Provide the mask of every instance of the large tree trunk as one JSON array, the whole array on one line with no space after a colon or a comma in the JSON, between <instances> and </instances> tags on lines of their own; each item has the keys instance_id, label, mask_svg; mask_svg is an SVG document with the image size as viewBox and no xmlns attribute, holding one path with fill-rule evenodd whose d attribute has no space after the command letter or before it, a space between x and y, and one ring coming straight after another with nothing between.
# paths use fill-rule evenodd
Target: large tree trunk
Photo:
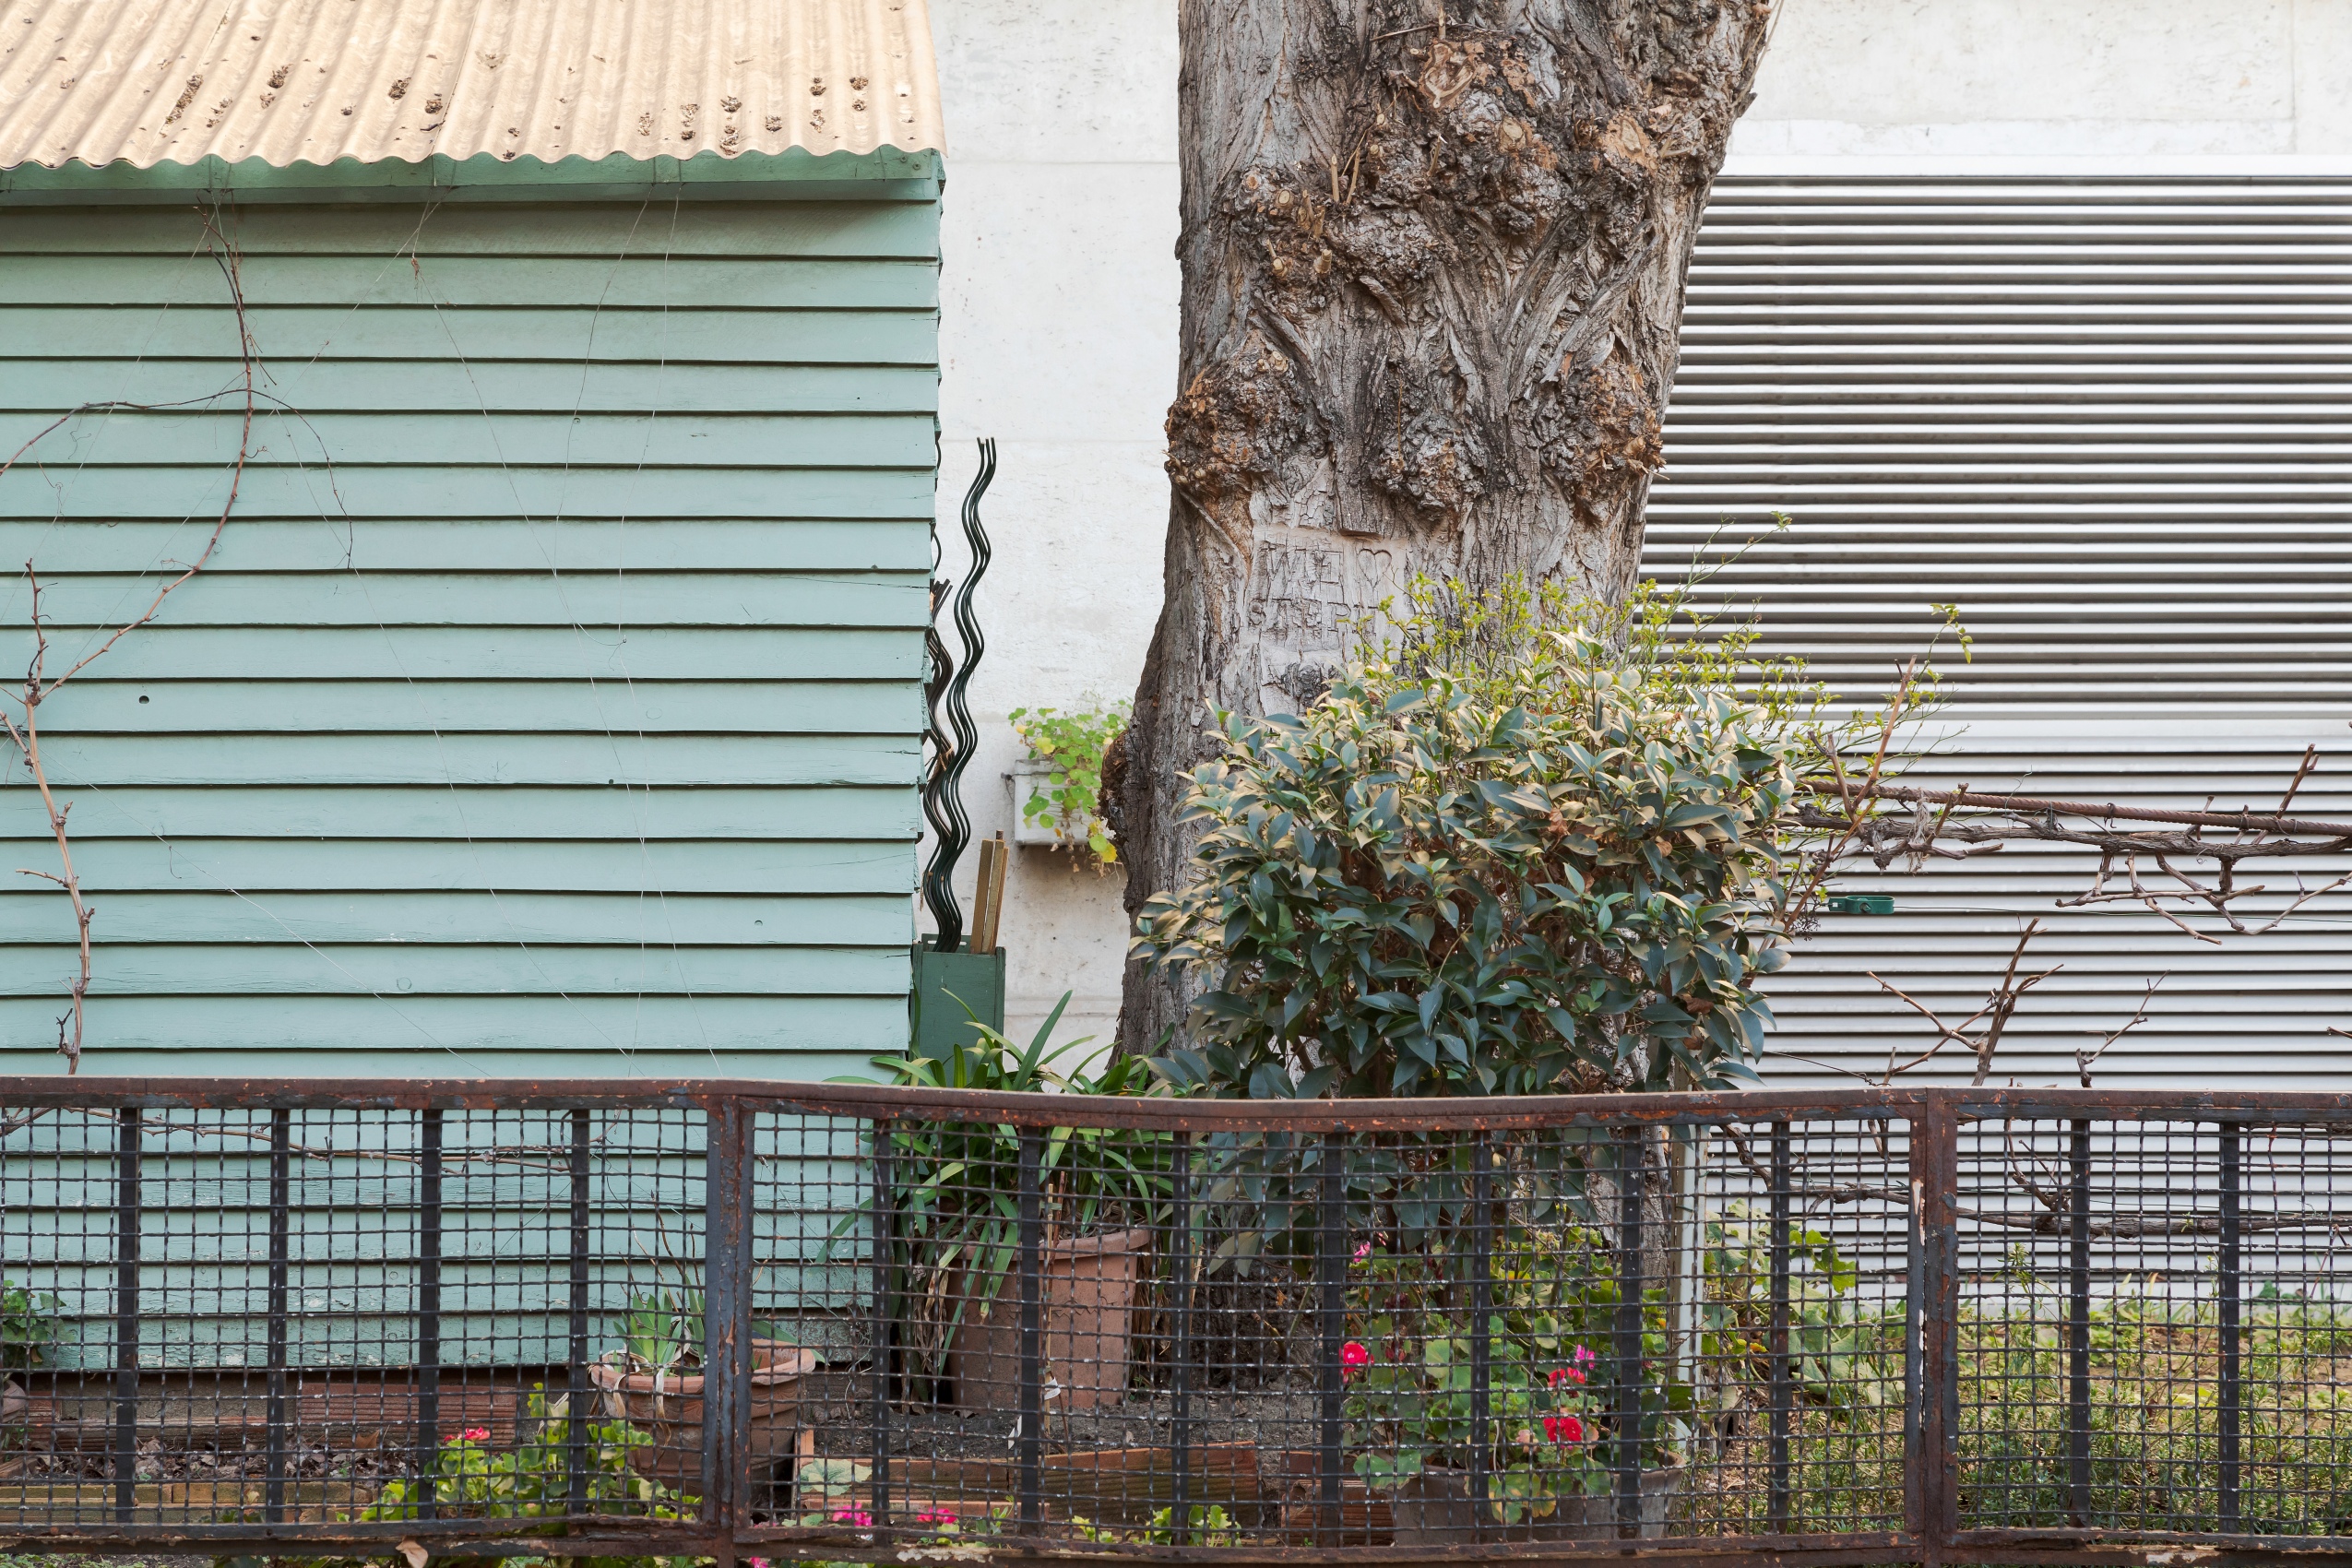
<instances>
[{"instance_id":1,"label":"large tree trunk","mask_svg":"<svg viewBox=\"0 0 2352 1568\"><path fill-rule=\"evenodd\" d=\"M1659 422L1676 363L1684 274L1704 201L1762 53L1772 7L1758 0L1182 0L1182 311L1179 394L1168 420L1172 500L1163 609L1108 797L1123 841L1131 912L1181 878L1192 838L1174 820L1189 771L1212 752L1201 728L1208 708L1292 712L1313 702L1342 651L1343 625L1422 572L1490 588L1515 572L1621 596L1633 580L1648 480L1660 462ZM1170 983L1130 968L1120 1034L1124 1050L1149 1051L1183 1009Z\"/></svg>"}]
</instances>

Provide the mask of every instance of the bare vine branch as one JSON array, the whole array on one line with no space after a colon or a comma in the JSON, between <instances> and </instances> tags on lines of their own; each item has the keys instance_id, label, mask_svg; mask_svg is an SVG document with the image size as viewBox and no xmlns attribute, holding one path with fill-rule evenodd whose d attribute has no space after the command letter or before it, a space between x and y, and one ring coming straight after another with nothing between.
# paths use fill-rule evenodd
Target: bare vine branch
<instances>
[{"instance_id":1,"label":"bare vine branch","mask_svg":"<svg viewBox=\"0 0 2352 1568\"><path fill-rule=\"evenodd\" d=\"M2086 1088L2094 1087L2092 1070L2111 1047L2147 1022L2149 1018L2149 1010L2157 991L2168 977L2168 972L2147 981L2142 1000L2132 1017L2118 1028L2108 1033L2096 1048L2080 1048L2074 1052L2080 1087Z\"/></svg>"},{"instance_id":2,"label":"bare vine branch","mask_svg":"<svg viewBox=\"0 0 2352 1568\"><path fill-rule=\"evenodd\" d=\"M1930 857L1957 859L1998 849L2013 837L2097 849L2100 859L2088 888L2057 907L2084 908L2110 903L2137 903L2196 941L2217 944L2221 938L2190 924L2182 912L2215 917L2237 935L2257 936L2275 931L2312 902L2352 885L2352 870L2313 887L2297 874L2288 901L2264 917L2247 918L2234 906L2274 889L2272 884L2241 882L2239 865L2250 861L2352 852L2352 823L2299 818L2286 814L2300 789L2320 766L2317 747L2308 747L2274 813L2168 810L1955 790L1932 791L1878 781L1863 791L1815 780L1807 786L1820 801L1799 805L1798 827L1818 837L1816 880L1839 860L1866 857L1883 871L1900 858L1915 872ZM1908 813L1872 809L1880 802L1910 806ZM2163 826L2120 828L2124 821ZM2144 862L2153 867L2156 881L2144 873Z\"/></svg>"},{"instance_id":3,"label":"bare vine branch","mask_svg":"<svg viewBox=\"0 0 2352 1568\"><path fill-rule=\"evenodd\" d=\"M1895 1049L1890 1050L1888 1068L1879 1081L1882 1087L1895 1076L1930 1061L1947 1042L1960 1044L1977 1058L1972 1087L1982 1087L1989 1078L2002 1036L2026 992L2061 971L2062 965L2019 979L2017 972L2028 944L2043 929L2037 920L2023 932L2010 957L2002 980L1978 1010L1956 1026L1945 1024L1934 1011L1873 972L1868 974L1881 988L1924 1016L1938 1030L1935 1044L1911 1061L1896 1065ZM1968 1031L1982 1019L1984 1028L1972 1036Z\"/></svg>"},{"instance_id":4,"label":"bare vine branch","mask_svg":"<svg viewBox=\"0 0 2352 1568\"><path fill-rule=\"evenodd\" d=\"M1783 920L1792 927L1805 921L1839 863L1854 852L1855 842L1872 821L1868 803L1880 795L1899 725L1915 706L1921 662L1916 659L1907 661L1880 723L1875 743L1858 780L1850 777L1843 757L1833 744L1823 742L1820 755L1828 771L1828 780L1814 782L1813 788L1838 797L1843 812L1817 814L1820 821L1807 820L1800 812L1800 826L1829 836L1804 854L1802 872L1793 880L1780 908Z\"/></svg>"},{"instance_id":5,"label":"bare vine branch","mask_svg":"<svg viewBox=\"0 0 2352 1568\"><path fill-rule=\"evenodd\" d=\"M86 898L73 856L68 824L72 802L57 801L41 749L40 707L65 684L115 647L125 636L153 621L171 594L208 565L234 509L251 454L253 425L261 394L255 384L258 357L243 291L240 254L208 213L203 223L226 284L240 339L240 380L222 393L187 402L212 402L223 396L241 396L242 410L237 448L226 497L199 554L160 588L146 608L59 674L47 673L48 633L41 605L42 584L31 560L25 562L35 648L16 701L20 715L0 708L0 723L22 754L42 801L61 860L58 873L18 867L18 873L56 884L69 899L76 926L78 970L69 985L69 1009L58 1018L58 1050L66 1059L68 1075L77 1073L83 1051L87 996L94 974L90 929L95 911ZM145 405L113 400L76 406L34 434L0 467L2 480L45 437L88 413L185 405Z\"/></svg>"},{"instance_id":6,"label":"bare vine branch","mask_svg":"<svg viewBox=\"0 0 2352 1568\"><path fill-rule=\"evenodd\" d=\"M2062 964L2020 978L2019 970L2028 945L2044 929L2037 920L2022 932L2002 976L1977 1010L1955 1025L1945 1023L1934 1010L1873 972L1869 975L1882 989L1922 1016L1936 1030L1934 1042L1908 1060L1897 1062L1901 1047L1890 1048L1887 1068L1879 1075L1853 1075L1876 1087L1886 1087L1895 1077L1933 1061L1946 1044L1957 1044L1973 1054L1977 1064L1970 1087L1983 1087L1990 1081L2002 1036L2026 993L2064 968ZM2094 1087L2093 1069L2112 1047L2148 1022L2155 995L2169 972L2147 981L2139 1005L2131 1019L2103 1036L2096 1045L2077 1048L2073 1053L2080 1086Z\"/></svg>"},{"instance_id":7,"label":"bare vine branch","mask_svg":"<svg viewBox=\"0 0 2352 1568\"><path fill-rule=\"evenodd\" d=\"M2006 813L2215 827L2352 842L2352 822L2296 818L2284 814L2302 782L2318 767L2317 747L2308 747L2278 814L2120 806L2116 804L1976 791L1965 786L1948 792L1886 784L1872 791L1878 798L1910 802L1938 803ZM1817 785L1815 793L1842 793Z\"/></svg>"}]
</instances>

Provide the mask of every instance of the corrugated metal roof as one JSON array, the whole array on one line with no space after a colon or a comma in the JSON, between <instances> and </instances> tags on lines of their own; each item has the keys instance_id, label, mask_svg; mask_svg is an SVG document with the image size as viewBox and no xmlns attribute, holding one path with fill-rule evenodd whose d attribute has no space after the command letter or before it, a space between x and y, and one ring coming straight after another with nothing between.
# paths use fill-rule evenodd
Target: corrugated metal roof
<instances>
[{"instance_id":1,"label":"corrugated metal roof","mask_svg":"<svg viewBox=\"0 0 2352 1568\"><path fill-rule=\"evenodd\" d=\"M0 166L193 163L208 156L274 165L479 157L557 159L755 154L943 148L935 64L923 0L0 0Z\"/></svg>"}]
</instances>

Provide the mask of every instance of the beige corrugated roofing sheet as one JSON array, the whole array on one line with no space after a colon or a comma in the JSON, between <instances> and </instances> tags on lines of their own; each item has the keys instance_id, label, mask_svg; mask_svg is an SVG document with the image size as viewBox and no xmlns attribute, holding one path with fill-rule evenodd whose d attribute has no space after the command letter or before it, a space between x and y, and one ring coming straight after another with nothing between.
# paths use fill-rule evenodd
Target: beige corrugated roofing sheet
<instances>
[{"instance_id":1,"label":"beige corrugated roofing sheet","mask_svg":"<svg viewBox=\"0 0 2352 1568\"><path fill-rule=\"evenodd\" d=\"M934 60L924 0L0 0L0 166L256 160L274 165L493 156L504 159L764 153L939 149L944 147Z\"/></svg>"}]
</instances>

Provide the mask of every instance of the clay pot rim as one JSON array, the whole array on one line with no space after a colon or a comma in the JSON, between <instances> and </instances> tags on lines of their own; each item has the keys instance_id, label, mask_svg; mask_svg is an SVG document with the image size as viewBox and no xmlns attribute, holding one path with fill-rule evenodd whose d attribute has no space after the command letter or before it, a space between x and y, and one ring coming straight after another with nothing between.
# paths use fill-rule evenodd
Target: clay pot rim
<instances>
[{"instance_id":1,"label":"clay pot rim","mask_svg":"<svg viewBox=\"0 0 2352 1568\"><path fill-rule=\"evenodd\" d=\"M1049 1243L1039 1249L1042 1253L1059 1257L1132 1252L1148 1244L1153 1232L1146 1227L1134 1227L1120 1230L1084 1237L1069 1238Z\"/></svg>"},{"instance_id":2,"label":"clay pot rim","mask_svg":"<svg viewBox=\"0 0 2352 1568\"><path fill-rule=\"evenodd\" d=\"M701 1396L707 1379L704 1373L670 1377L643 1373L624 1373L605 1363L598 1362L589 1367L591 1382L610 1392L685 1398ZM815 1353L803 1348L794 1350L789 1358L754 1368L749 1380L754 1386L769 1386L797 1380L814 1371L819 1362Z\"/></svg>"}]
</instances>

